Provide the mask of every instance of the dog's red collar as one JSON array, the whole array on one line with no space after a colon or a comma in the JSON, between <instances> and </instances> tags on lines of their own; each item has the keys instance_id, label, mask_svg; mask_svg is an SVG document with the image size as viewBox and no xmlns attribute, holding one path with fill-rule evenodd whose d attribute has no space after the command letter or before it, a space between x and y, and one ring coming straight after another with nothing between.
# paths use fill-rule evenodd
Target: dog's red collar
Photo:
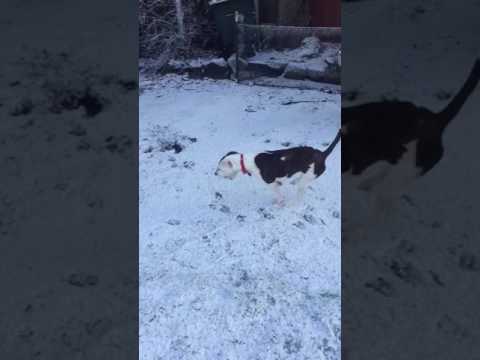
<instances>
[{"instance_id":1,"label":"dog's red collar","mask_svg":"<svg viewBox=\"0 0 480 360\"><path fill-rule=\"evenodd\" d=\"M240 162L241 170L243 174L249 174L247 175L251 176L251 173L247 171L244 163L244 157L242 153L240 156Z\"/></svg>"}]
</instances>

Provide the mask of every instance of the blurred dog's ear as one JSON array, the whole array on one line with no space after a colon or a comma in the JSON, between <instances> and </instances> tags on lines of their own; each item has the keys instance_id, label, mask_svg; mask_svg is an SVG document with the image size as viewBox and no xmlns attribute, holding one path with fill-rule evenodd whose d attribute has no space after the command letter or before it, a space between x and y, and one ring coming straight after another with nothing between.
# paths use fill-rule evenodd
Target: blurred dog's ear
<instances>
[{"instance_id":1,"label":"blurred dog's ear","mask_svg":"<svg viewBox=\"0 0 480 360\"><path fill-rule=\"evenodd\" d=\"M233 167L233 165L231 161L229 160L228 159L227 164L229 167Z\"/></svg>"}]
</instances>

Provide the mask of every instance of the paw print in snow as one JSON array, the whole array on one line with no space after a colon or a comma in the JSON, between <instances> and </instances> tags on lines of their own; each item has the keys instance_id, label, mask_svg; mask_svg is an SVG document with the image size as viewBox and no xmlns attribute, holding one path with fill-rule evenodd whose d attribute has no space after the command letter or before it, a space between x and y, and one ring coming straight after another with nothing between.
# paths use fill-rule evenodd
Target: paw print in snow
<instances>
[{"instance_id":1,"label":"paw print in snow","mask_svg":"<svg viewBox=\"0 0 480 360\"><path fill-rule=\"evenodd\" d=\"M257 211L266 219L270 219L268 220L274 219L274 217L271 213L267 212L264 208L261 208Z\"/></svg>"}]
</instances>

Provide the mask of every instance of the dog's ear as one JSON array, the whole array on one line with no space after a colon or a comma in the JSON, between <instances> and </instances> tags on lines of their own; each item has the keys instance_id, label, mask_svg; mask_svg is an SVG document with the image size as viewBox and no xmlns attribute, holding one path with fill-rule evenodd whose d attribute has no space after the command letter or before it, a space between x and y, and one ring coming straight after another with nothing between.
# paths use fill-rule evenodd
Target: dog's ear
<instances>
[{"instance_id":1,"label":"dog's ear","mask_svg":"<svg viewBox=\"0 0 480 360\"><path fill-rule=\"evenodd\" d=\"M231 155L238 154L238 152L232 151L229 152L223 156L220 160L220 162L226 158L227 157Z\"/></svg>"}]
</instances>

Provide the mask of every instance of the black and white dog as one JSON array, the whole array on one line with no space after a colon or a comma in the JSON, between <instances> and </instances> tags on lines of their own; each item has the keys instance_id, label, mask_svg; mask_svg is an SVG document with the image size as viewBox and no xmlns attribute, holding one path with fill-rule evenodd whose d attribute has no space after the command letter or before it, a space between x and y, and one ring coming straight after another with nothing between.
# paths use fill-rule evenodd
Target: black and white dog
<instances>
[{"instance_id":1,"label":"black and white dog","mask_svg":"<svg viewBox=\"0 0 480 360\"><path fill-rule=\"evenodd\" d=\"M232 180L240 173L261 178L267 184L271 187L276 196L275 203L281 206L285 206L285 199L280 190L281 186L288 182L297 186L298 194L297 201L303 197L307 185L324 173L326 166L326 160L339 141L342 133L339 131L335 138L325 151L321 151L310 147L304 146L272 151L267 151L254 154L245 154L232 151L228 153L220 159L215 175L219 176Z\"/></svg>"}]
</instances>

